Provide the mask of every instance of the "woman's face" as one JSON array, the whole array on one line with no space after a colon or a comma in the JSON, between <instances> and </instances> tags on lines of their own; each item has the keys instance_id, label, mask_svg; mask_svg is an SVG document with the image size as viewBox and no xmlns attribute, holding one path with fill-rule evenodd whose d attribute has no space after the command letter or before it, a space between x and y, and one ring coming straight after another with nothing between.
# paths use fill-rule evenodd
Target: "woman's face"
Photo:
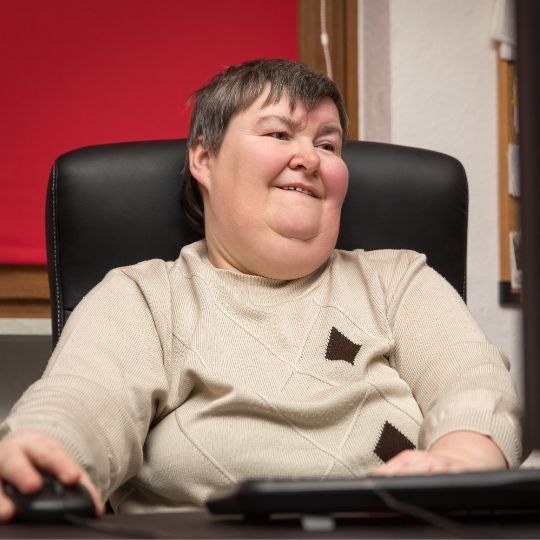
<instances>
[{"instance_id":1,"label":"woman's face","mask_svg":"<svg viewBox=\"0 0 540 540\"><path fill-rule=\"evenodd\" d=\"M348 183L348 170L341 157L342 135L337 108L330 98L324 98L309 113L300 101L292 112L288 98L284 97L277 103L264 106L266 92L249 107L232 117L217 155L210 154L200 145L190 152L192 173L202 186L205 215L205 228L210 260L216 267L281 279L290 279L306 275L320 266L330 255L335 245L339 229L340 213Z\"/></svg>"}]
</instances>

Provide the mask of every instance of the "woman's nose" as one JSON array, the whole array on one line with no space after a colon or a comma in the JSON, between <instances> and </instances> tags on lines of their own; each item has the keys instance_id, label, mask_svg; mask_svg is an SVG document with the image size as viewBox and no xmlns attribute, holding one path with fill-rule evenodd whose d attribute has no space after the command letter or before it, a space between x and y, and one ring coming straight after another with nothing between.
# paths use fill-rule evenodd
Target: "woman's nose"
<instances>
[{"instance_id":1,"label":"woman's nose","mask_svg":"<svg viewBox=\"0 0 540 540\"><path fill-rule=\"evenodd\" d=\"M299 170L297 169L304 170L306 174L311 175L315 174L318 170L320 165L320 157L315 147L311 144L298 144L296 151L292 157L289 164L292 169Z\"/></svg>"}]
</instances>

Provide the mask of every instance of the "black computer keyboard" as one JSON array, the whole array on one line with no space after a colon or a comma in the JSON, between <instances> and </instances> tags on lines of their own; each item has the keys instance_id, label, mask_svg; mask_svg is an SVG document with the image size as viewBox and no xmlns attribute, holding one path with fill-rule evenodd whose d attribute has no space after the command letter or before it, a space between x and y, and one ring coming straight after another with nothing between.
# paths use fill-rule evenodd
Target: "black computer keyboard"
<instances>
[{"instance_id":1,"label":"black computer keyboard","mask_svg":"<svg viewBox=\"0 0 540 540\"><path fill-rule=\"evenodd\" d=\"M395 512L400 510L399 502L439 512L454 512L540 510L540 469L517 469L513 470L418 476L384 477L374 476L355 479L342 479L248 480L229 490L217 493L206 502L209 511L216 514L270 515L275 514L334 514L354 512Z\"/></svg>"}]
</instances>

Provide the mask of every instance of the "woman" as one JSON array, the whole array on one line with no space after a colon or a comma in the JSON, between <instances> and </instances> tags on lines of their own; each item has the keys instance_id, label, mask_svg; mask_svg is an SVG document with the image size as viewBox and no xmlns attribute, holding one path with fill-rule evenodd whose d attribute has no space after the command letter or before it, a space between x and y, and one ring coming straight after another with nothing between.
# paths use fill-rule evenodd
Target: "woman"
<instances>
[{"instance_id":1,"label":"woman","mask_svg":"<svg viewBox=\"0 0 540 540\"><path fill-rule=\"evenodd\" d=\"M175 262L155 260L112 271L80 304L70 318L42 379L26 391L0 429L0 476L28 494L41 486L40 468L52 472L67 484L80 481L89 488L100 510L108 497L116 511L165 511L200 507L213 491L248 477L351 477L369 474L424 474L516 466L521 452L517 402L505 357L488 342L451 286L425 263L425 256L409 251L336 251L335 246L349 174L340 154L348 125L343 102L334 82L302 65L284 60L261 60L230 67L198 92L191 120L184 197L186 213L196 227L204 230L205 239L185 247ZM14 513L10 501L0 493L0 519L9 520Z\"/></svg>"}]
</instances>

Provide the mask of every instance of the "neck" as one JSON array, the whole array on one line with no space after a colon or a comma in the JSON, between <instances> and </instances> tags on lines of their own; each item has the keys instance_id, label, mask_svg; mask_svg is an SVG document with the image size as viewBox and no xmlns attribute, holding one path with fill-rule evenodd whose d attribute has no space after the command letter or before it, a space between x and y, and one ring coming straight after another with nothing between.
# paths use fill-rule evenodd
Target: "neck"
<instances>
[{"instance_id":1,"label":"neck","mask_svg":"<svg viewBox=\"0 0 540 540\"><path fill-rule=\"evenodd\" d=\"M323 265L332 254L336 239L324 242L319 238L309 241L298 240L280 237L255 245L244 246L241 242L230 246L207 232L206 239L209 260L214 267L243 274L259 276L279 280L290 280L304 277L312 273Z\"/></svg>"}]
</instances>

